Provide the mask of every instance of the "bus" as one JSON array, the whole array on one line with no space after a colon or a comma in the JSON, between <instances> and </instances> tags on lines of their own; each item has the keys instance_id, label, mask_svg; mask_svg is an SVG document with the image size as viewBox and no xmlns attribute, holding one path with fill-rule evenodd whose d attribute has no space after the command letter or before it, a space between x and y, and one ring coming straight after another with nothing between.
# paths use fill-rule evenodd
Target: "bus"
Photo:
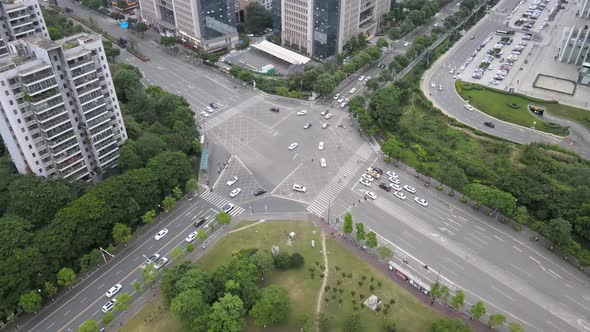
<instances>
[{"instance_id":1,"label":"bus","mask_svg":"<svg viewBox=\"0 0 590 332\"><path fill-rule=\"evenodd\" d=\"M515 31L511 30L506 31L504 30L496 30L496 34L499 35L503 36L514 35L515 33Z\"/></svg>"}]
</instances>

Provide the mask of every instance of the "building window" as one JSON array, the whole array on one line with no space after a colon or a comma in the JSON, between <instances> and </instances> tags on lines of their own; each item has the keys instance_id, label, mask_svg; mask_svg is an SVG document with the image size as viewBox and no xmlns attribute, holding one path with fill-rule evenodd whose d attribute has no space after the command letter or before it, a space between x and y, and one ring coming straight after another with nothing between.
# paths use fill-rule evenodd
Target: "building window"
<instances>
[{"instance_id":1,"label":"building window","mask_svg":"<svg viewBox=\"0 0 590 332\"><path fill-rule=\"evenodd\" d=\"M5 91L6 96L9 96L9 92L7 91Z\"/></svg>"},{"instance_id":2,"label":"building window","mask_svg":"<svg viewBox=\"0 0 590 332\"><path fill-rule=\"evenodd\" d=\"M13 101L11 99L9 102L10 105L13 105Z\"/></svg>"},{"instance_id":3,"label":"building window","mask_svg":"<svg viewBox=\"0 0 590 332\"><path fill-rule=\"evenodd\" d=\"M3 80L1 81L0 82L2 86L5 86L5 81Z\"/></svg>"},{"instance_id":4,"label":"building window","mask_svg":"<svg viewBox=\"0 0 590 332\"><path fill-rule=\"evenodd\" d=\"M57 70L61 70L61 68L58 64L57 69Z\"/></svg>"},{"instance_id":5,"label":"building window","mask_svg":"<svg viewBox=\"0 0 590 332\"><path fill-rule=\"evenodd\" d=\"M20 124L21 122L21 120L19 119L17 119L17 123Z\"/></svg>"},{"instance_id":6,"label":"building window","mask_svg":"<svg viewBox=\"0 0 590 332\"><path fill-rule=\"evenodd\" d=\"M54 55L53 57L54 61L58 61L57 56Z\"/></svg>"},{"instance_id":7,"label":"building window","mask_svg":"<svg viewBox=\"0 0 590 332\"><path fill-rule=\"evenodd\" d=\"M36 154L34 153L31 154L33 155L31 156L36 157Z\"/></svg>"},{"instance_id":8,"label":"building window","mask_svg":"<svg viewBox=\"0 0 590 332\"><path fill-rule=\"evenodd\" d=\"M36 165L39 165L39 161L35 161ZM34 158L34 153L33 156Z\"/></svg>"}]
</instances>

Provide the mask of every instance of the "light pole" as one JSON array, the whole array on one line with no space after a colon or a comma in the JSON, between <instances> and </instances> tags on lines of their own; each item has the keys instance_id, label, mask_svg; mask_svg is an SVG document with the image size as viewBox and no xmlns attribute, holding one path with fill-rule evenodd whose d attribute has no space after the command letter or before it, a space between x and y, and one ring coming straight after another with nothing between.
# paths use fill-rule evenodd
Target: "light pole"
<instances>
[{"instance_id":1,"label":"light pole","mask_svg":"<svg viewBox=\"0 0 590 332\"><path fill-rule=\"evenodd\" d=\"M331 202L329 199L328 204L328 224L330 224L330 212L331 206Z\"/></svg>"}]
</instances>

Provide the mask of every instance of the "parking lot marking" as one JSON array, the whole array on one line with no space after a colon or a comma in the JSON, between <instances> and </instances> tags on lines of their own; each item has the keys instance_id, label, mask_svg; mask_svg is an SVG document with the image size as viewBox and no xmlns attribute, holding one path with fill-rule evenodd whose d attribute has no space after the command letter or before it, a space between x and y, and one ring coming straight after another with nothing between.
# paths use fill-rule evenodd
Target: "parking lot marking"
<instances>
[{"instance_id":1,"label":"parking lot marking","mask_svg":"<svg viewBox=\"0 0 590 332\"><path fill-rule=\"evenodd\" d=\"M293 161L297 156L298 154L296 152L292 159Z\"/></svg>"},{"instance_id":2,"label":"parking lot marking","mask_svg":"<svg viewBox=\"0 0 590 332\"><path fill-rule=\"evenodd\" d=\"M304 163L301 163L281 181L270 193L271 196L284 182L300 168L303 164Z\"/></svg>"}]
</instances>

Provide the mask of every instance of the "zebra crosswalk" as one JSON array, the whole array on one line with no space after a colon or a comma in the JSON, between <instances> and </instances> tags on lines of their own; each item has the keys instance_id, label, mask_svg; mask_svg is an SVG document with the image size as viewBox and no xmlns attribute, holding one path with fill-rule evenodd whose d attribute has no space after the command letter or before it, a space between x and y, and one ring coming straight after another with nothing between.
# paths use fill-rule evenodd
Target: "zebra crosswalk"
<instances>
[{"instance_id":1,"label":"zebra crosswalk","mask_svg":"<svg viewBox=\"0 0 590 332\"><path fill-rule=\"evenodd\" d=\"M221 208L228 203L232 202L227 198L221 195L214 192L208 191L206 191L200 195L200 198L204 199L208 202L219 208ZM229 215L233 216L237 216L245 211L245 209L239 206L235 206L229 213Z\"/></svg>"},{"instance_id":2,"label":"zebra crosswalk","mask_svg":"<svg viewBox=\"0 0 590 332\"><path fill-rule=\"evenodd\" d=\"M234 116L259 102L259 96L253 96L241 102L235 106L228 109L204 121L205 128L208 130L212 129L220 125Z\"/></svg>"},{"instance_id":3,"label":"zebra crosswalk","mask_svg":"<svg viewBox=\"0 0 590 332\"><path fill-rule=\"evenodd\" d=\"M338 107L333 107L328 104L316 102L306 107L310 113L319 113L324 110L328 110L334 116L329 120L332 124L336 124L351 118L351 114L347 111L349 110ZM327 120L324 121L327 122Z\"/></svg>"},{"instance_id":4,"label":"zebra crosswalk","mask_svg":"<svg viewBox=\"0 0 590 332\"><path fill-rule=\"evenodd\" d=\"M308 211L318 216L323 216L331 202L339 195L353 176L364 166L364 162L368 160L371 155L372 155L373 151L368 143L364 143L361 147L359 147L355 153L340 169L337 174L324 188L307 208ZM358 163L360 159L362 162ZM347 179L344 181L341 179Z\"/></svg>"}]
</instances>

